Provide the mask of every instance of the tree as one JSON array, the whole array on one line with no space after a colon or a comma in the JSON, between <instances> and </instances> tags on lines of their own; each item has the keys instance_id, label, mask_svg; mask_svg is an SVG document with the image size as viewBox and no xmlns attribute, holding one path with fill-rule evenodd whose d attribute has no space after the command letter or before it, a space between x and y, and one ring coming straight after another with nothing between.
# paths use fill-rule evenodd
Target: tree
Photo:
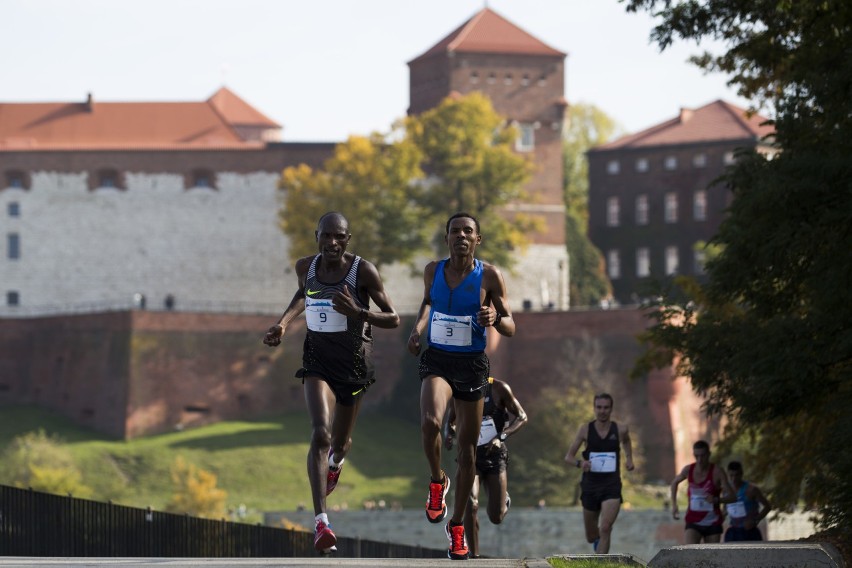
<instances>
[{"instance_id":1,"label":"tree","mask_svg":"<svg viewBox=\"0 0 852 568\"><path fill-rule=\"evenodd\" d=\"M92 490L82 483L82 475L70 451L64 446L59 438L49 435L43 430L38 431L26 433L14 438L4 452L0 461L0 479L4 483L23 488L31 488L38 491L62 495L69 494L79 497L90 497Z\"/></svg>"},{"instance_id":2,"label":"tree","mask_svg":"<svg viewBox=\"0 0 852 568\"><path fill-rule=\"evenodd\" d=\"M532 216L517 214L509 221L500 209L511 202L528 199L522 185L529 179L532 169L531 162L513 150L518 133L494 108L486 96L477 92L464 96L449 96L438 106L405 121L408 136L424 155L424 168L430 176L419 188L417 199L440 229L435 235L436 250L443 251L444 222L451 213L465 211L476 216L489 232L478 250L482 257L493 263L508 267L513 265L512 250L522 249L529 243L528 232L543 229L542 220Z\"/></svg>"},{"instance_id":3,"label":"tree","mask_svg":"<svg viewBox=\"0 0 852 568\"><path fill-rule=\"evenodd\" d=\"M509 268L513 265L512 250L528 245L527 233L544 228L541 219L522 214L507 220L501 209L506 203L526 199L522 186L531 173L532 166L527 159L514 153L513 146L517 131L495 112L487 96L475 93L464 97L448 97L436 108L397 122L392 132L386 136L376 133L367 138L354 136L336 147L334 155L317 172L305 165L284 169L279 187L284 191L284 206L280 213L281 227L291 242L291 257L295 258L316 252L314 233L317 219L328 210L340 210L352 221L354 229L352 251L369 250L371 261L378 265L410 261L416 254L427 252L431 243L437 251L443 251L443 223L450 214L464 210L478 217L482 225L488 227L488 237L480 248L483 258ZM425 178L421 166L430 174Z\"/></svg>"},{"instance_id":4,"label":"tree","mask_svg":"<svg viewBox=\"0 0 852 568\"><path fill-rule=\"evenodd\" d=\"M336 210L342 212L351 220L353 232L352 251L369 251L370 260L378 266L399 261L405 262L426 246L427 240L421 224L423 210L411 197L411 185L422 176L419 166L421 156L419 150L406 139L388 143L382 135L375 133L369 137L352 136L347 141L336 146L333 157L325 162L324 169L315 171L305 164L285 169L279 187L285 192L285 207L280 211L281 227L291 241L290 254L293 259L317 253L314 235L317 221L325 212Z\"/></svg>"},{"instance_id":5,"label":"tree","mask_svg":"<svg viewBox=\"0 0 852 568\"><path fill-rule=\"evenodd\" d=\"M599 250L592 244L587 235L588 223L588 199L589 181L587 151L610 140L620 129L613 119L593 105L579 103L569 107L568 126L563 139L564 191L566 210L566 242L569 255L570 277L570 299L573 306L596 305L601 299L611 295L611 285L605 273L603 258Z\"/></svg>"},{"instance_id":6,"label":"tree","mask_svg":"<svg viewBox=\"0 0 852 568\"><path fill-rule=\"evenodd\" d=\"M727 49L722 55L703 54L692 59L703 68L730 73L741 94L774 105L777 153L773 160L754 152L742 152L723 180L735 194L728 216L713 241L720 253L707 264L708 283L703 287L681 279L684 301L662 300L648 335L650 348L637 367L637 373L681 354L680 371L689 376L695 390L706 397L708 410L729 418L727 445L745 437L752 442L751 473L769 482L772 503L789 508L801 500L816 508L825 526L844 526L852 520L852 454L841 450L852 442L852 328L852 303L848 300L852 273L852 160L852 4L839 0L813 2L721 0L671 3L652 0L630 0L628 10L653 10L663 19L651 36L664 48L678 38L720 40Z\"/></svg>"},{"instance_id":7,"label":"tree","mask_svg":"<svg viewBox=\"0 0 852 568\"><path fill-rule=\"evenodd\" d=\"M182 456L178 456L172 466L171 471L171 476L175 491L166 508L170 512L187 514L204 518L223 518L225 514L225 501L228 495L225 491L216 487L217 479L214 474L185 461Z\"/></svg>"}]
</instances>

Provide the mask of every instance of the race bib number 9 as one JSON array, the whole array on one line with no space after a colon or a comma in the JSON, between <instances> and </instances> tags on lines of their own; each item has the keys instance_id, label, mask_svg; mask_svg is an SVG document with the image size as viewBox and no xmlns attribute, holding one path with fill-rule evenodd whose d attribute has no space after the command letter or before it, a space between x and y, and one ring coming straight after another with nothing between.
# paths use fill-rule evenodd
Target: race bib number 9
<instances>
[{"instance_id":1,"label":"race bib number 9","mask_svg":"<svg viewBox=\"0 0 852 568\"><path fill-rule=\"evenodd\" d=\"M347 318L342 314L334 310L330 299L313 300L307 297L305 310L308 330L319 332L335 332L346 331L347 327Z\"/></svg>"},{"instance_id":2,"label":"race bib number 9","mask_svg":"<svg viewBox=\"0 0 852 568\"><path fill-rule=\"evenodd\" d=\"M433 314L430 327L430 341L435 344L441 345L464 346L468 346L472 344L472 316L460 316L448 315L435 311Z\"/></svg>"},{"instance_id":3,"label":"race bib number 9","mask_svg":"<svg viewBox=\"0 0 852 568\"><path fill-rule=\"evenodd\" d=\"M611 473L616 471L616 452L589 452L590 470L591 472L602 473Z\"/></svg>"}]
</instances>

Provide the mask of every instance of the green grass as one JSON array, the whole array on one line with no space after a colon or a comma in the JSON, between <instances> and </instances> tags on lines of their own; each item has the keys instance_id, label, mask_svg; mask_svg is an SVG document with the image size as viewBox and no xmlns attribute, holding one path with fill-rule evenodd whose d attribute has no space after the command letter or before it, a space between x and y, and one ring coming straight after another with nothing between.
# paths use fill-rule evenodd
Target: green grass
<instances>
[{"instance_id":1,"label":"green grass","mask_svg":"<svg viewBox=\"0 0 852 568\"><path fill-rule=\"evenodd\" d=\"M41 409L14 407L0 411L0 443L2 448L17 435L41 428L65 441L83 471L83 482L95 490L95 498L136 507L164 508L172 493L170 466L179 455L188 462L217 475L219 487L228 493L227 506L246 505L249 511L248 521L260 521L262 511L293 510L299 505L312 509L305 464L311 425L305 412L300 412L261 420L224 422L201 428L127 441L114 441L94 432L76 427L67 420ZM344 476L327 505L359 508L364 501L384 499L389 504L396 501L407 507L422 502L422 487L426 469L416 424L365 413L359 419Z\"/></svg>"},{"instance_id":2,"label":"green grass","mask_svg":"<svg viewBox=\"0 0 852 568\"><path fill-rule=\"evenodd\" d=\"M0 448L5 447L15 436L39 429L58 436L66 443L83 472L83 483L95 490L92 498L137 507L148 507L163 511L173 492L170 469L176 458L181 455L187 462L217 475L218 487L227 492L227 506L235 508L243 503L249 511L246 522L261 522L263 511L293 511L299 506L313 509L305 467L311 428L305 411L255 420L224 422L194 429L126 441L115 441L95 432L77 426L59 415L34 407L8 407L0 410ZM360 508L365 501L384 499L389 505L396 502L407 508L423 506L427 468L421 445L418 424L376 412L362 412L355 429L353 446L338 488L328 501L328 507ZM658 500L651 497L641 487L625 488L625 501L634 508L659 507ZM454 471L454 453L445 453L445 470Z\"/></svg>"}]
</instances>

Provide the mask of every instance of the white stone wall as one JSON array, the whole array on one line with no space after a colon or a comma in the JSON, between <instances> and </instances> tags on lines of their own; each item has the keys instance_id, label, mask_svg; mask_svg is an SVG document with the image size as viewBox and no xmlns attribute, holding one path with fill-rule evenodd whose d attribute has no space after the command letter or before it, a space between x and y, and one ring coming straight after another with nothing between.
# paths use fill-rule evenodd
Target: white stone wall
<instances>
[{"instance_id":1,"label":"white stone wall","mask_svg":"<svg viewBox=\"0 0 852 568\"><path fill-rule=\"evenodd\" d=\"M88 189L87 174L39 171L31 173L32 185L29 190L7 188L0 192L0 228L4 248L0 264L0 316L21 315L26 316L83 310L133 307L134 294L144 294L148 309L163 309L165 295L173 294L177 310L224 311L281 313L296 290L296 280L287 251L288 241L278 227L277 173L259 172L248 174L218 172L216 189L184 189L184 178L178 174L125 173L127 189ZM534 309L567 309L567 253L563 246L532 245L512 272L504 270L513 310L521 311L526 298ZM400 314L416 313L423 295L422 268L430 258L418 260L414 275L409 267L398 265L381 268L388 292ZM8 260L4 243L9 232L20 235L21 258ZM6 292L18 291L21 306L6 307ZM10 217L7 212L10 201L19 203L20 217Z\"/></svg>"},{"instance_id":2,"label":"white stone wall","mask_svg":"<svg viewBox=\"0 0 852 568\"><path fill-rule=\"evenodd\" d=\"M238 303L266 305L274 311L287 302L295 290L295 279L288 274L287 241L277 226L276 173L260 172L244 175L223 172L217 175L218 189L185 189L182 175L126 173L127 189L88 189L86 173L39 172L33 172L30 190L8 189L0 192L4 233L15 232L21 236L21 259L10 261L5 253L0 261L3 302L7 291L18 290L21 300L20 313L59 310L87 304L129 306L135 293L145 294L149 308L162 308L165 295L173 293L178 308L231 305ZM20 218L11 218L6 212L9 201L20 203ZM4 305L2 314L16 313Z\"/></svg>"}]
</instances>

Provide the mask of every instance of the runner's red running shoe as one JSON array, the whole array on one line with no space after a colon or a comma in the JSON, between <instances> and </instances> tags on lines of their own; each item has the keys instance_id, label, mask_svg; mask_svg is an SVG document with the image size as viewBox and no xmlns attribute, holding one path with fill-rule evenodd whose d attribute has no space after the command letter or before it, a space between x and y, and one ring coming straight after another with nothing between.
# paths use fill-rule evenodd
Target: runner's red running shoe
<instances>
[{"instance_id":1,"label":"runner's red running shoe","mask_svg":"<svg viewBox=\"0 0 852 568\"><path fill-rule=\"evenodd\" d=\"M448 550L448 557L453 560L467 560L470 556L463 525L452 526L448 521L445 527L445 531L450 542L450 546Z\"/></svg>"},{"instance_id":2,"label":"runner's red running shoe","mask_svg":"<svg viewBox=\"0 0 852 568\"><path fill-rule=\"evenodd\" d=\"M445 518L447 511L445 497L448 491L450 484L448 477L444 474L443 482L438 482L430 481L429 488L429 494L427 499L426 510L427 519L432 523L439 523Z\"/></svg>"}]
</instances>

